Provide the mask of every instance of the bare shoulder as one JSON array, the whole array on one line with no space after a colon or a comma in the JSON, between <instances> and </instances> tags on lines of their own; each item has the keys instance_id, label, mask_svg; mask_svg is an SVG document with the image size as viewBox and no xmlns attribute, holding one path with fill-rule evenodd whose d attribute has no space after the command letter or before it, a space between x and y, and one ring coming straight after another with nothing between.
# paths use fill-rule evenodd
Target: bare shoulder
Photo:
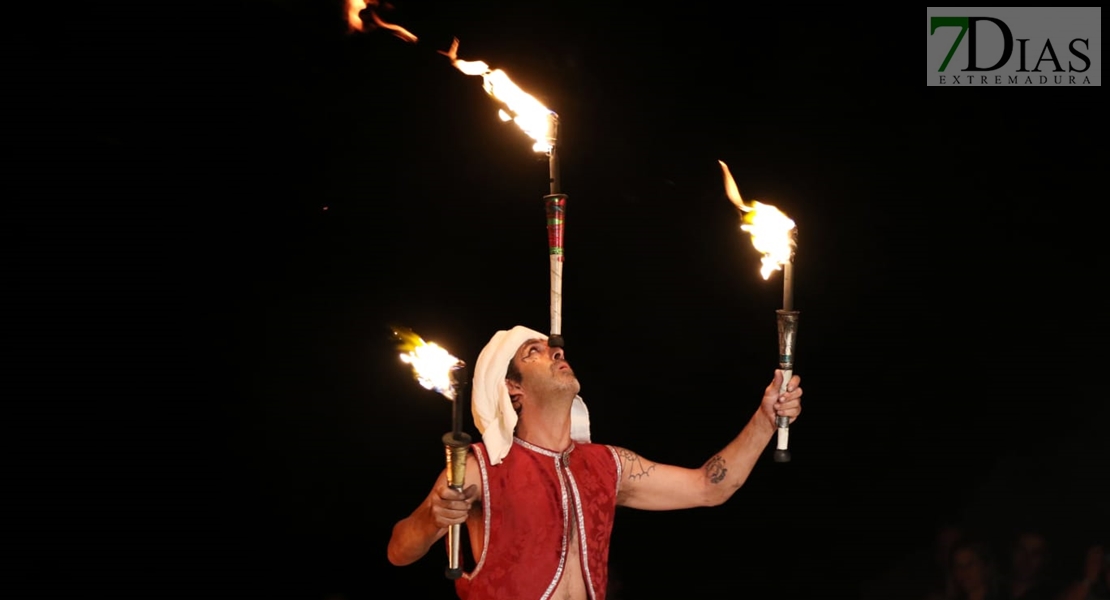
<instances>
[{"instance_id":1,"label":"bare shoulder","mask_svg":"<svg viewBox=\"0 0 1110 600\"><path fill-rule=\"evenodd\" d=\"M624 448L614 447L620 462L621 471L617 499L618 505L647 510L671 510L706 505L703 469L692 469L648 460L636 452Z\"/></svg>"},{"instance_id":2,"label":"bare shoulder","mask_svg":"<svg viewBox=\"0 0 1110 600\"><path fill-rule=\"evenodd\" d=\"M635 452L625 448L613 446L621 465L622 478L622 483L630 483L635 482L649 476L655 470L657 465L653 462L647 460Z\"/></svg>"}]
</instances>

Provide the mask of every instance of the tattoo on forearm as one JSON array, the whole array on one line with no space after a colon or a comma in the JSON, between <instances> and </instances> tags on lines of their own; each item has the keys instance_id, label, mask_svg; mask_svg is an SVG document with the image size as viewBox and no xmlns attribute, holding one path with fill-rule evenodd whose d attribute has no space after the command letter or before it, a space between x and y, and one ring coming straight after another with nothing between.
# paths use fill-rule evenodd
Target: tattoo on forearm
<instances>
[{"instance_id":1,"label":"tattoo on forearm","mask_svg":"<svg viewBox=\"0 0 1110 600\"><path fill-rule=\"evenodd\" d=\"M626 450L621 450L621 457L624 464L624 469L630 479L636 479L648 476L654 469L656 465L653 463L649 463L633 452Z\"/></svg>"},{"instance_id":2,"label":"tattoo on forearm","mask_svg":"<svg viewBox=\"0 0 1110 600\"><path fill-rule=\"evenodd\" d=\"M710 481L715 484L720 483L725 477L727 473L727 469L725 466L725 461L719 454L710 459L705 465L705 471Z\"/></svg>"}]
</instances>

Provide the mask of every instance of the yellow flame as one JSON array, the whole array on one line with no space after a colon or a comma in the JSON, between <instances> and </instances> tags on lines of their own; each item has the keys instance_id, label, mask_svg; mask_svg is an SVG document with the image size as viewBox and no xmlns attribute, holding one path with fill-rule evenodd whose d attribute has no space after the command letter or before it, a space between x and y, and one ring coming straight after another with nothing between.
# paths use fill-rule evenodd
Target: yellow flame
<instances>
[{"instance_id":1,"label":"yellow flame","mask_svg":"<svg viewBox=\"0 0 1110 600\"><path fill-rule=\"evenodd\" d=\"M482 77L484 91L505 106L498 114L503 121L511 120L534 141L533 150L537 152L550 153L555 143L555 126L556 114L514 83L502 69L490 69L488 64L482 61L459 60L457 56L459 42L456 37L448 51L438 51L450 59L453 66L466 75Z\"/></svg>"},{"instance_id":2,"label":"yellow flame","mask_svg":"<svg viewBox=\"0 0 1110 600\"><path fill-rule=\"evenodd\" d=\"M362 11L370 7L370 15L373 22L376 27L391 31L395 36L405 41L415 43L419 38L399 25L388 23L381 19L376 10L380 5L379 0L346 0L347 19L350 31L365 31L366 26L360 15ZM388 4L383 4L383 8L393 8Z\"/></svg>"},{"instance_id":3,"label":"yellow flame","mask_svg":"<svg viewBox=\"0 0 1110 600\"><path fill-rule=\"evenodd\" d=\"M754 247L762 254L761 276L767 280L773 272L792 260L796 243L796 223L774 206L755 201L750 206L744 202L727 166L723 161L719 161L723 172L725 190L728 197L743 213L741 230L749 233Z\"/></svg>"},{"instance_id":4,"label":"yellow flame","mask_svg":"<svg viewBox=\"0 0 1110 600\"><path fill-rule=\"evenodd\" d=\"M456 394L451 375L452 371L464 363L434 342L425 342L420 336L405 328L394 327L393 332L401 350L400 358L402 362L410 365L417 380L424 388L438 393L453 401Z\"/></svg>"}]
</instances>

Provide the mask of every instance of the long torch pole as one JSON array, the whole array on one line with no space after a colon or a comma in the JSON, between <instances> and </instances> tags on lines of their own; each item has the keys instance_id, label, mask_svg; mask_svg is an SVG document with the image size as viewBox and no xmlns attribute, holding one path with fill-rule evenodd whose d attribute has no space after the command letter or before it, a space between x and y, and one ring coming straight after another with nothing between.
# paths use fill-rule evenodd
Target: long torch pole
<instances>
[{"instance_id":1,"label":"long torch pole","mask_svg":"<svg viewBox=\"0 0 1110 600\"><path fill-rule=\"evenodd\" d=\"M464 364L460 364L452 372L454 394L453 407L453 430L442 437L446 452L448 485L453 489L460 492L465 488L466 458L472 438L462 430L463 403L468 389L468 372ZM447 534L447 542L449 557L445 574L448 579L455 580L462 576L460 557L461 525L455 524L450 527Z\"/></svg>"},{"instance_id":2,"label":"long torch pole","mask_svg":"<svg viewBox=\"0 0 1110 600\"><path fill-rule=\"evenodd\" d=\"M544 197L547 222L549 249L550 277L550 330L548 345L554 347L564 347L565 343L561 333L562 317L562 283L564 258L563 239L565 220L565 211L567 196L561 192L558 155L558 116L552 112L549 117L551 121L552 143L548 153L549 173L549 194Z\"/></svg>"},{"instance_id":3,"label":"long torch pole","mask_svg":"<svg viewBox=\"0 0 1110 600\"><path fill-rule=\"evenodd\" d=\"M794 353L800 311L793 310L793 256L783 266L783 308L776 311L779 349L779 367L784 372L780 392L785 394L793 373ZM775 462L790 462L791 456L789 449L789 417L776 415L777 442L774 458ZM797 230L791 230L791 237L796 236ZM792 238L791 247L795 246Z\"/></svg>"}]
</instances>

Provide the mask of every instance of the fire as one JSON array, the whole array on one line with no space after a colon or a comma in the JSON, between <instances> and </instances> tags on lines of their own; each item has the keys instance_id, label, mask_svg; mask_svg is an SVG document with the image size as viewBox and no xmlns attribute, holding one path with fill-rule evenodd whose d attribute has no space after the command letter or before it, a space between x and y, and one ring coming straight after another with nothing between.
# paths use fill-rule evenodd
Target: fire
<instances>
[{"instance_id":1,"label":"fire","mask_svg":"<svg viewBox=\"0 0 1110 600\"><path fill-rule=\"evenodd\" d=\"M361 12L368 9L374 26L392 31L394 35L405 41L414 43L418 41L417 36L400 26L383 21L377 13L378 8L390 9L393 7L387 3L381 3L377 0L346 0L347 20L351 31L365 31L365 24L360 16Z\"/></svg>"},{"instance_id":2,"label":"fire","mask_svg":"<svg viewBox=\"0 0 1110 600\"><path fill-rule=\"evenodd\" d=\"M410 365L417 380L424 388L438 393L450 400L455 400L455 390L451 377L451 371L464 363L433 342L426 342L419 336L410 330L403 328L393 327L394 336L399 342L399 347L403 351L400 357L401 361Z\"/></svg>"},{"instance_id":3,"label":"fire","mask_svg":"<svg viewBox=\"0 0 1110 600\"><path fill-rule=\"evenodd\" d=\"M450 59L453 66L466 75L483 77L483 89L492 97L505 106L498 113L503 122L511 120L534 141L533 150L537 152L550 153L555 143L555 126L557 115L514 83L502 69L491 69L488 64L482 61L459 60L457 56L459 42L456 37L448 51L438 51Z\"/></svg>"},{"instance_id":4,"label":"fire","mask_svg":"<svg viewBox=\"0 0 1110 600\"><path fill-rule=\"evenodd\" d=\"M743 220L741 230L750 233L753 247L762 254L761 276L767 280L773 272L792 260L796 243L796 223L774 206L755 201L750 206L744 202L726 164L719 160L723 172L725 189L728 197L743 212Z\"/></svg>"}]
</instances>

